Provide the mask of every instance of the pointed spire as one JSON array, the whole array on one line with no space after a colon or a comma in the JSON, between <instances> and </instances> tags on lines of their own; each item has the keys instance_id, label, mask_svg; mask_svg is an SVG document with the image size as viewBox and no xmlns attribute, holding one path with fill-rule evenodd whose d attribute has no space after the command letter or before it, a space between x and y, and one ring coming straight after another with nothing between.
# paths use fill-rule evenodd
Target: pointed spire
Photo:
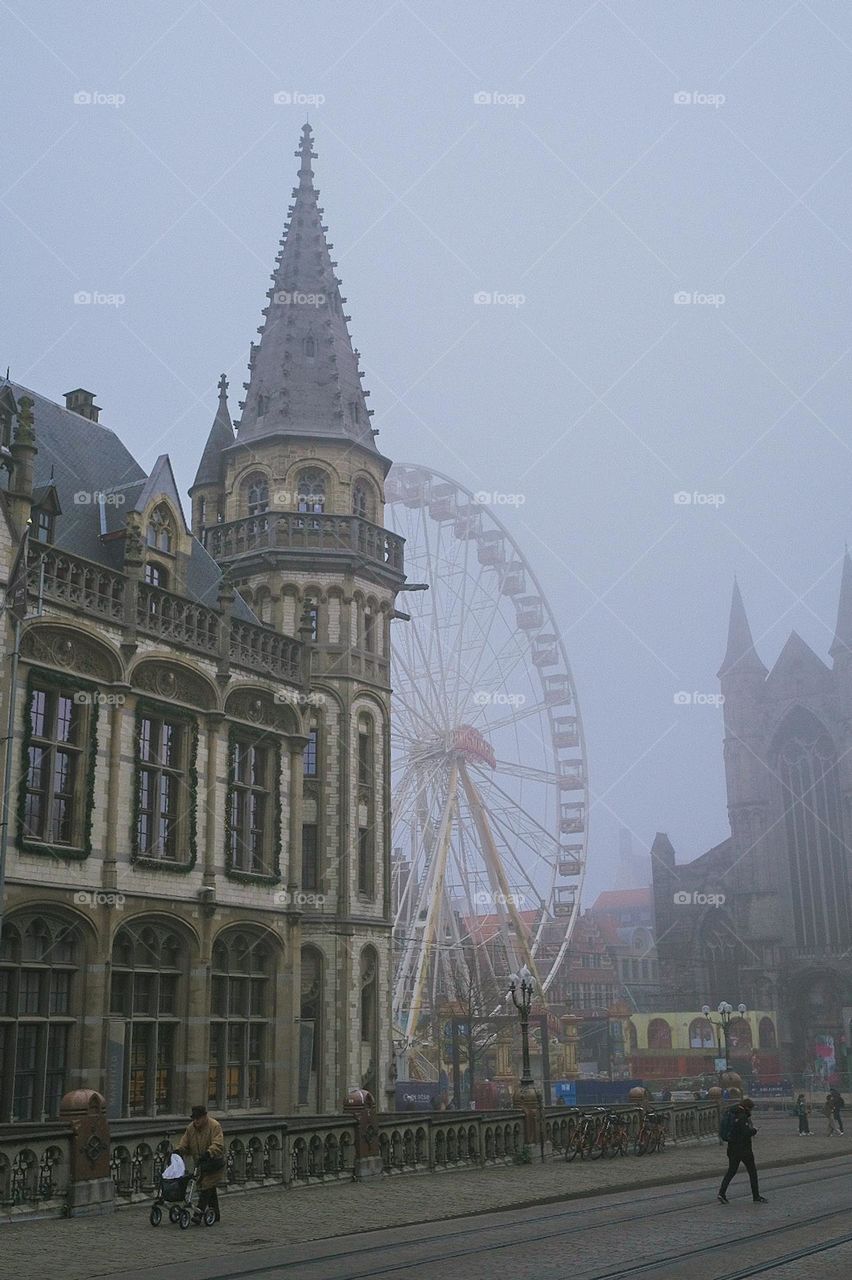
<instances>
[{"instance_id":1,"label":"pointed spire","mask_svg":"<svg viewBox=\"0 0 852 1280\"><path fill-rule=\"evenodd\" d=\"M839 657L852 658L852 561L847 545L844 555L835 634L829 652L836 662Z\"/></svg>"},{"instance_id":2,"label":"pointed spire","mask_svg":"<svg viewBox=\"0 0 852 1280\"><path fill-rule=\"evenodd\" d=\"M747 673L765 678L767 670L756 651L738 583L735 577L729 622L727 649L721 666L717 674L719 678L733 674Z\"/></svg>"},{"instance_id":3,"label":"pointed spire","mask_svg":"<svg viewBox=\"0 0 852 1280\"><path fill-rule=\"evenodd\" d=\"M299 161L298 179L272 277L258 343L252 345L243 411L237 435L242 443L282 433L350 440L376 450L358 360L351 341L336 269L313 182L312 161L316 158L311 127L305 123L295 155Z\"/></svg>"},{"instance_id":4,"label":"pointed spire","mask_svg":"<svg viewBox=\"0 0 852 1280\"><path fill-rule=\"evenodd\" d=\"M217 484L222 482L224 467L223 451L234 444L234 433L227 400L228 383L226 375L222 373L218 385L218 406L210 432L203 452L192 488L204 484Z\"/></svg>"}]
</instances>

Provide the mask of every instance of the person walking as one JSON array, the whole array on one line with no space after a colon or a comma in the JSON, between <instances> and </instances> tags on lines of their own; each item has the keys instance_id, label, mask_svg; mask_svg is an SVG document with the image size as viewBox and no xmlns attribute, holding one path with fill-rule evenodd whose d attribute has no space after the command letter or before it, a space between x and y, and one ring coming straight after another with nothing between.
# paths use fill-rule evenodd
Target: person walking
<instances>
[{"instance_id":1,"label":"person walking","mask_svg":"<svg viewBox=\"0 0 852 1280\"><path fill-rule=\"evenodd\" d=\"M842 1116L842 1112L845 1107L845 1101L835 1086L829 1090L829 1098L831 1099L835 1124L841 1135L845 1133Z\"/></svg>"},{"instance_id":2,"label":"person walking","mask_svg":"<svg viewBox=\"0 0 852 1280\"><path fill-rule=\"evenodd\" d=\"M838 1130L836 1105L830 1093L828 1093L822 1108L823 1112L826 1117L827 1123L827 1136L833 1136Z\"/></svg>"},{"instance_id":3,"label":"person walking","mask_svg":"<svg viewBox=\"0 0 852 1280\"><path fill-rule=\"evenodd\" d=\"M220 1222L220 1215L217 1189L225 1180L224 1139L221 1124L208 1114L205 1105L192 1106L190 1123L175 1150L183 1157L191 1156L200 1172L199 1197L193 1218L196 1225L202 1221L205 1210L211 1207L215 1212L215 1221Z\"/></svg>"},{"instance_id":4,"label":"person walking","mask_svg":"<svg viewBox=\"0 0 852 1280\"><path fill-rule=\"evenodd\" d=\"M800 1136L811 1136L808 1116L809 1108L805 1099L805 1095L800 1093L796 1099L795 1106L795 1113L798 1118L798 1132Z\"/></svg>"},{"instance_id":5,"label":"person walking","mask_svg":"<svg viewBox=\"0 0 852 1280\"><path fill-rule=\"evenodd\" d=\"M757 1171L752 1148L752 1139L757 1131L751 1120L754 1103L751 1098L747 1097L724 1112L720 1126L720 1136L727 1144L728 1168L722 1180L717 1198L721 1204L729 1204L726 1192L741 1163L748 1172L753 1201L757 1203L767 1203L766 1198L760 1194Z\"/></svg>"}]
</instances>

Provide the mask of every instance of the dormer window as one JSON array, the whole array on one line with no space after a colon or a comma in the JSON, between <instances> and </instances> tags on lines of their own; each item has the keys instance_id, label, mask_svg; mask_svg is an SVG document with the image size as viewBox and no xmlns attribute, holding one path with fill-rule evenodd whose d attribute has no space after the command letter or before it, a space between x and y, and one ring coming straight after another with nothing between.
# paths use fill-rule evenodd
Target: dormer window
<instances>
[{"instance_id":1,"label":"dormer window","mask_svg":"<svg viewBox=\"0 0 852 1280\"><path fill-rule=\"evenodd\" d=\"M172 554L174 545L174 534L171 518L167 509L159 506L152 514L147 525L146 536L147 547L168 554Z\"/></svg>"},{"instance_id":2,"label":"dormer window","mask_svg":"<svg viewBox=\"0 0 852 1280\"><path fill-rule=\"evenodd\" d=\"M42 508L32 508L32 517L31 535L35 541L45 544L53 543L54 519L53 514Z\"/></svg>"}]
</instances>

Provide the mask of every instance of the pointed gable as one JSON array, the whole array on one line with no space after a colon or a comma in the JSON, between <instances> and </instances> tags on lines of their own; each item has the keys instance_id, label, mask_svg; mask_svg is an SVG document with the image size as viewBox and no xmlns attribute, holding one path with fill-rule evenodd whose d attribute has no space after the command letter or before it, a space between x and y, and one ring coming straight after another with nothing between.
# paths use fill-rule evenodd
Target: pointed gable
<instances>
[{"instance_id":1,"label":"pointed gable","mask_svg":"<svg viewBox=\"0 0 852 1280\"><path fill-rule=\"evenodd\" d=\"M182 519L185 532L189 532L170 460L166 453L158 457L147 479L141 488L132 509L142 514L156 497L166 498Z\"/></svg>"},{"instance_id":2,"label":"pointed gable","mask_svg":"<svg viewBox=\"0 0 852 1280\"><path fill-rule=\"evenodd\" d=\"M799 635L794 630L788 638L776 662L768 676L767 687L778 696L797 696L802 693L823 688L830 675L830 670Z\"/></svg>"},{"instance_id":3,"label":"pointed gable","mask_svg":"<svg viewBox=\"0 0 852 1280\"><path fill-rule=\"evenodd\" d=\"M217 409L190 493L199 485L219 484L223 481L225 465L224 451L234 444L234 432L227 399L228 382L224 372L220 378L218 386L219 398Z\"/></svg>"},{"instance_id":4,"label":"pointed gable","mask_svg":"<svg viewBox=\"0 0 852 1280\"><path fill-rule=\"evenodd\" d=\"M252 345L249 376L238 433L240 444L283 433L345 439L376 451L356 354L352 345L337 276L313 182L311 129L306 123L297 155L300 159L299 178L272 280L258 343Z\"/></svg>"},{"instance_id":5,"label":"pointed gable","mask_svg":"<svg viewBox=\"0 0 852 1280\"><path fill-rule=\"evenodd\" d=\"M732 596L726 652L717 675L720 679L728 675L746 673L766 677L767 670L756 651L738 583L735 578Z\"/></svg>"}]
</instances>

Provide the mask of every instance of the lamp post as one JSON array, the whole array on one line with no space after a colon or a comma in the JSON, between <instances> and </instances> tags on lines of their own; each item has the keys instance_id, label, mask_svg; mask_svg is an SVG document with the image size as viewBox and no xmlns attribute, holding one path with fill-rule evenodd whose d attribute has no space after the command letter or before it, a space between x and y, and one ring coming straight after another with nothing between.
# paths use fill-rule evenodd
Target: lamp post
<instances>
[{"instance_id":1,"label":"lamp post","mask_svg":"<svg viewBox=\"0 0 852 1280\"><path fill-rule=\"evenodd\" d=\"M534 1088L534 1081L531 1073L529 1045L529 1016L536 983L534 977L525 964L518 974L510 975L509 994L519 1016L522 1041L522 1071L519 1085L521 1090Z\"/></svg>"},{"instance_id":2,"label":"lamp post","mask_svg":"<svg viewBox=\"0 0 852 1280\"><path fill-rule=\"evenodd\" d=\"M703 1015L711 1025L722 1030L724 1046L725 1072L730 1070L730 1058L729 1035L730 1024L734 1017L735 1011L733 1006L727 1001L722 1001L717 1007L718 1019L714 1020L711 1016L710 1006L706 1004L702 1007ZM740 1003L737 1007L736 1012L737 1016L743 1017L747 1011L745 1003Z\"/></svg>"}]
</instances>

